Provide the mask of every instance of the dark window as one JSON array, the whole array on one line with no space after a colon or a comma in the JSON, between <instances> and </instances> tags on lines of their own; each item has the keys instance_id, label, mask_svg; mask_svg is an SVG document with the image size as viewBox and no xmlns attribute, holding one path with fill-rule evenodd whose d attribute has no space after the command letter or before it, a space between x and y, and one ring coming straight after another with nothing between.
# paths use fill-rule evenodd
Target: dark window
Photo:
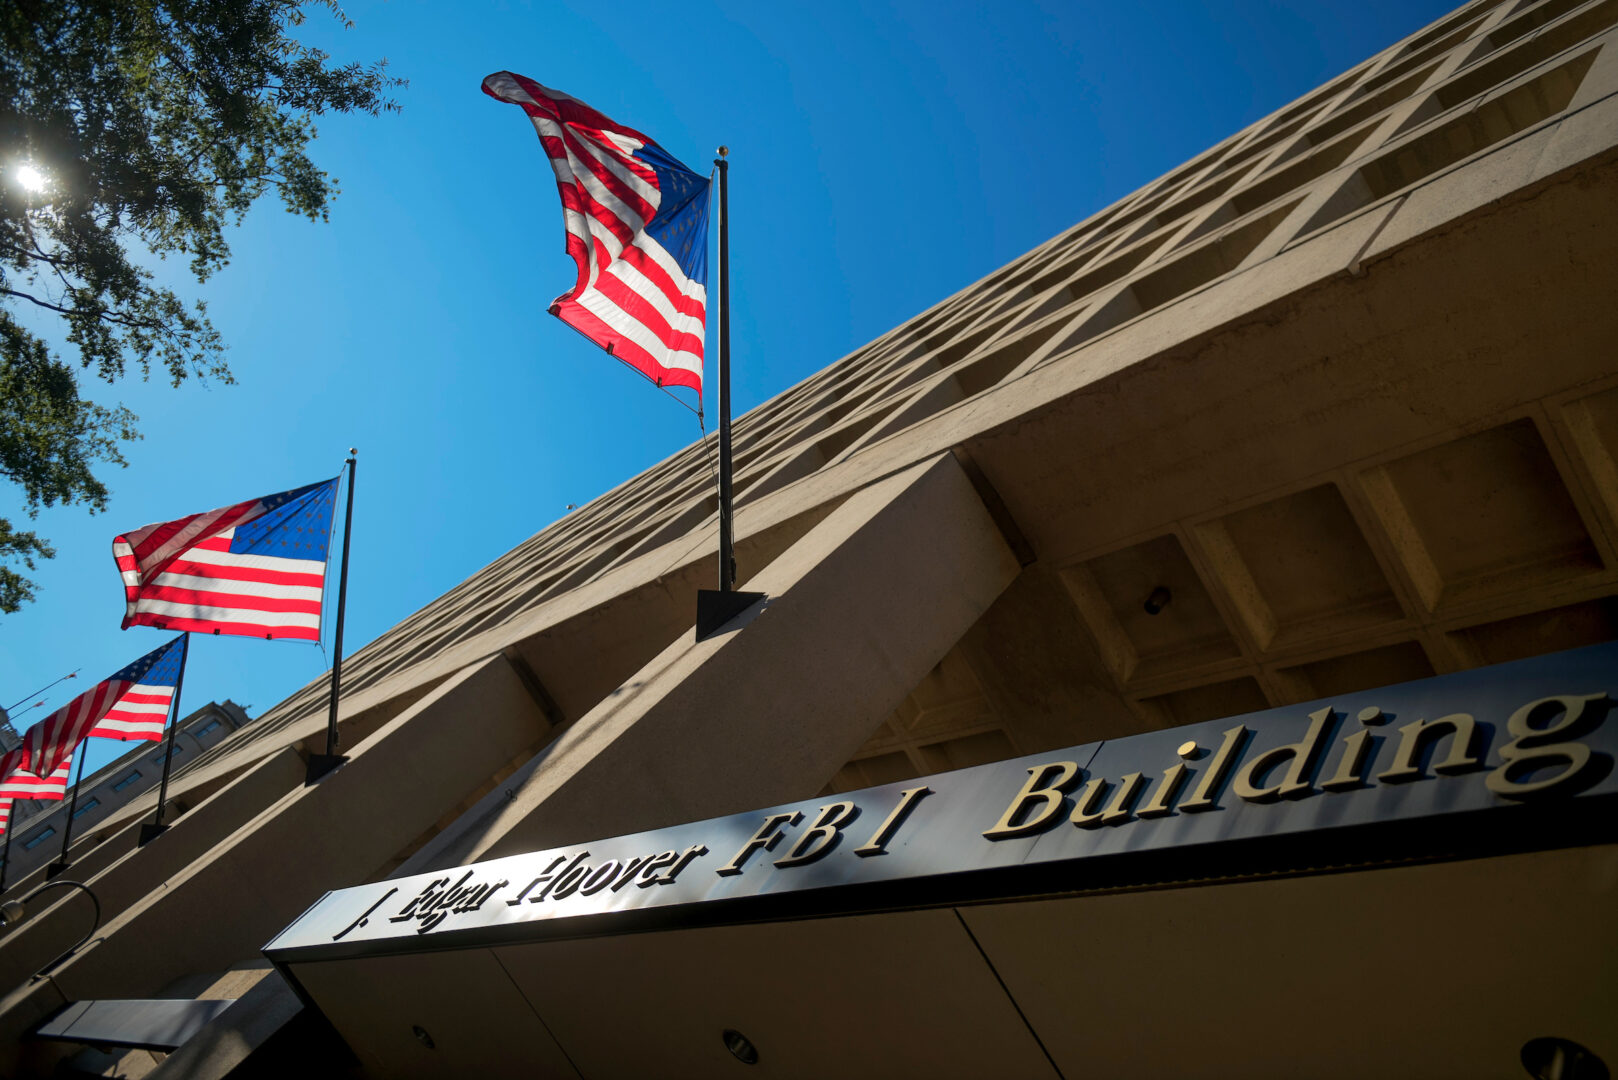
<instances>
[{"instance_id":1,"label":"dark window","mask_svg":"<svg viewBox=\"0 0 1618 1080\"><path fill-rule=\"evenodd\" d=\"M79 805L74 811L72 817L76 819L84 814L100 805L98 797L90 797Z\"/></svg>"},{"instance_id":2,"label":"dark window","mask_svg":"<svg viewBox=\"0 0 1618 1080\"><path fill-rule=\"evenodd\" d=\"M207 724L193 731L191 734L195 737L199 738L212 732L221 726L221 722L217 719L211 719Z\"/></svg>"},{"instance_id":3,"label":"dark window","mask_svg":"<svg viewBox=\"0 0 1618 1080\"><path fill-rule=\"evenodd\" d=\"M31 850L45 840L56 833L53 827L47 826L47 827L21 842L24 850Z\"/></svg>"},{"instance_id":4,"label":"dark window","mask_svg":"<svg viewBox=\"0 0 1618 1080\"><path fill-rule=\"evenodd\" d=\"M140 779L142 775L139 770L135 770L130 773L112 785L112 791L117 792L123 790Z\"/></svg>"}]
</instances>

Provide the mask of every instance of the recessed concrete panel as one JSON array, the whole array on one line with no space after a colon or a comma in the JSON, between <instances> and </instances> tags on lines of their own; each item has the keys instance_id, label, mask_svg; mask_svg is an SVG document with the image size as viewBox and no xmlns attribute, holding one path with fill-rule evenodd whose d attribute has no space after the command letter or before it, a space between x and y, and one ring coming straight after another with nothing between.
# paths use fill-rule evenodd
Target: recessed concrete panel
<instances>
[{"instance_id":1,"label":"recessed concrete panel","mask_svg":"<svg viewBox=\"0 0 1618 1080\"><path fill-rule=\"evenodd\" d=\"M1295 701L1305 701L1401 683L1434 676L1435 670L1419 642L1406 641L1346 655L1330 657L1283 669L1282 673L1296 693L1289 695Z\"/></svg>"},{"instance_id":2,"label":"recessed concrete panel","mask_svg":"<svg viewBox=\"0 0 1618 1080\"><path fill-rule=\"evenodd\" d=\"M1499 663L1587 645L1618 638L1618 597L1606 597L1577 604L1531 613L1463 629L1452 635L1460 640L1470 659L1481 665Z\"/></svg>"},{"instance_id":3,"label":"recessed concrete panel","mask_svg":"<svg viewBox=\"0 0 1618 1080\"><path fill-rule=\"evenodd\" d=\"M1237 656L1240 651L1177 537L1166 535L1087 561L1082 567L1090 581L1071 573L1065 575L1076 601L1099 638L1111 635L1108 616L1144 670L1150 671L1158 661L1172 657L1179 661L1221 659ZM1167 590L1170 598L1155 614L1147 610L1147 602L1158 588ZM1106 605L1101 610L1085 596L1091 583ZM1137 673L1132 669L1119 673L1124 678Z\"/></svg>"},{"instance_id":4,"label":"recessed concrete panel","mask_svg":"<svg viewBox=\"0 0 1618 1080\"><path fill-rule=\"evenodd\" d=\"M1326 484L1254 506L1218 520L1274 623L1276 643L1332 632L1358 630L1399 619L1402 611L1363 534L1335 485Z\"/></svg>"},{"instance_id":5,"label":"recessed concrete panel","mask_svg":"<svg viewBox=\"0 0 1618 1080\"><path fill-rule=\"evenodd\" d=\"M1145 699L1146 704L1162 712L1162 726L1179 726L1268 708L1270 704L1258 683L1250 676L1236 679L1191 687Z\"/></svg>"},{"instance_id":6,"label":"recessed concrete panel","mask_svg":"<svg viewBox=\"0 0 1618 1080\"><path fill-rule=\"evenodd\" d=\"M1598 553L1534 422L1523 419L1427 449L1387 465L1382 471L1391 481L1442 583L1442 600L1450 603L1535 584L1575 578L1603 569Z\"/></svg>"}]
</instances>

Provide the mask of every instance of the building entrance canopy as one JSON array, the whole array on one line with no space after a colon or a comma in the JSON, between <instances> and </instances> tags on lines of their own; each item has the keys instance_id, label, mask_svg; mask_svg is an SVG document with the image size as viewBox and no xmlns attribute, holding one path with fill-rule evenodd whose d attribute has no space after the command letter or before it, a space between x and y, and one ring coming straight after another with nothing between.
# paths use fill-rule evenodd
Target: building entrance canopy
<instances>
[{"instance_id":1,"label":"building entrance canopy","mask_svg":"<svg viewBox=\"0 0 1618 1080\"><path fill-rule=\"evenodd\" d=\"M1618 644L1603 645L1294 706L1040 754L856 792L330 892L264 948L278 964L691 926L932 906L1321 867L1493 854L1601 842L1610 828L1618 725L1609 715L1618 696Z\"/></svg>"}]
</instances>

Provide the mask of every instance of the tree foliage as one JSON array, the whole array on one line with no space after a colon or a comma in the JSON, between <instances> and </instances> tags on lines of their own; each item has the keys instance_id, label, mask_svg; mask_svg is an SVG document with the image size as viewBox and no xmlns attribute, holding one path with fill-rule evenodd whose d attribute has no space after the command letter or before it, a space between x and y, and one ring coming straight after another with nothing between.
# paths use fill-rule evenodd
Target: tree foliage
<instances>
[{"instance_id":1,"label":"tree foliage","mask_svg":"<svg viewBox=\"0 0 1618 1080\"><path fill-rule=\"evenodd\" d=\"M118 444L138 436L133 413L85 400L80 380L158 374L177 386L189 377L232 382L221 339L201 302L190 304L155 281L142 258L183 256L200 282L229 262L227 232L259 197L274 190L289 213L324 221L338 185L307 156L317 115L397 109L388 94L403 83L387 74L386 63L340 65L292 36L310 8L324 8L348 25L336 3L263 0L8 0L0 6L0 476L18 486L27 515L60 503L104 509L108 491L92 470L97 463L125 465ZM33 596L32 583L14 567L54 554L48 542L0 517L0 611L12 612ZM54 320L77 357L56 357L36 330Z\"/></svg>"}]
</instances>

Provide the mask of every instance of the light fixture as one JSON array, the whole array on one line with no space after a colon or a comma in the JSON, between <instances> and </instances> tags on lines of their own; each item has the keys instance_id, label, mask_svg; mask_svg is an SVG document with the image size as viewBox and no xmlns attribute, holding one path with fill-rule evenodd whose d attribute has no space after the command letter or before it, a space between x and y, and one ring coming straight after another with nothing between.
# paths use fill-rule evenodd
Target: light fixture
<instances>
[{"instance_id":1,"label":"light fixture","mask_svg":"<svg viewBox=\"0 0 1618 1080\"><path fill-rule=\"evenodd\" d=\"M436 1048L435 1042L429 1033L422 1027L418 1025L413 1025L411 1029L412 1034L418 1042L422 1044L426 1049L431 1050Z\"/></svg>"},{"instance_id":2,"label":"light fixture","mask_svg":"<svg viewBox=\"0 0 1618 1080\"><path fill-rule=\"evenodd\" d=\"M52 880L39 886L20 898L0 903L0 930L5 930L22 922L28 915L26 904L49 889L61 887L71 887L83 891L90 899L94 908L94 919L91 927L80 940L33 976L36 981L67 960L89 941L99 927L101 908L98 898L88 886L80 882L68 880Z\"/></svg>"},{"instance_id":3,"label":"light fixture","mask_svg":"<svg viewBox=\"0 0 1618 1080\"><path fill-rule=\"evenodd\" d=\"M759 1062L759 1054L757 1049L745 1035L733 1029L725 1029L722 1034L722 1039L727 1050L738 1060L744 1064L755 1065Z\"/></svg>"},{"instance_id":4,"label":"light fixture","mask_svg":"<svg viewBox=\"0 0 1618 1080\"><path fill-rule=\"evenodd\" d=\"M1521 1063L1529 1075L1539 1080L1609 1080L1610 1072L1601 1058L1584 1046L1568 1039L1556 1037L1540 1037L1525 1042L1520 1052Z\"/></svg>"},{"instance_id":5,"label":"light fixture","mask_svg":"<svg viewBox=\"0 0 1618 1080\"><path fill-rule=\"evenodd\" d=\"M1154 588L1146 599L1143 606L1146 613L1154 616L1162 612L1172 601L1172 592L1166 587L1161 585Z\"/></svg>"}]
</instances>

